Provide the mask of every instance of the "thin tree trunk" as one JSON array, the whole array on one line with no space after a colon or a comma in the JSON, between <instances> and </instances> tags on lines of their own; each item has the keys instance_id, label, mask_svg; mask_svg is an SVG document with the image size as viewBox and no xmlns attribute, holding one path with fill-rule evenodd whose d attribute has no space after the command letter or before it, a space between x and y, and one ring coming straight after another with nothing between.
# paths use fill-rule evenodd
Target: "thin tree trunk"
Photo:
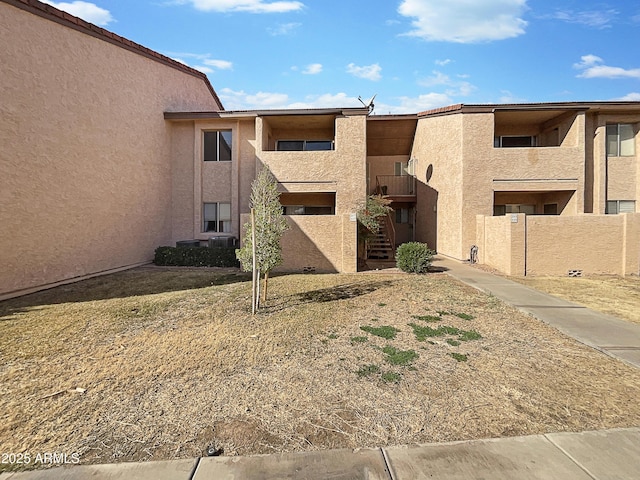
<instances>
[{"instance_id":1,"label":"thin tree trunk","mask_svg":"<svg viewBox=\"0 0 640 480\"><path fill-rule=\"evenodd\" d=\"M256 244L255 221L255 211L252 207L251 212L252 238L252 315L255 315L256 311L257 299L257 283L259 282L259 278L257 277L256 260Z\"/></svg>"},{"instance_id":2,"label":"thin tree trunk","mask_svg":"<svg viewBox=\"0 0 640 480\"><path fill-rule=\"evenodd\" d=\"M264 286L262 296L262 302L264 303L266 302L267 294L267 289L269 274L268 270L264 275Z\"/></svg>"},{"instance_id":3,"label":"thin tree trunk","mask_svg":"<svg viewBox=\"0 0 640 480\"><path fill-rule=\"evenodd\" d=\"M260 287L260 282L261 272L258 268L257 273L257 285L256 302L255 307L257 311L260 307L260 292L261 288Z\"/></svg>"}]
</instances>

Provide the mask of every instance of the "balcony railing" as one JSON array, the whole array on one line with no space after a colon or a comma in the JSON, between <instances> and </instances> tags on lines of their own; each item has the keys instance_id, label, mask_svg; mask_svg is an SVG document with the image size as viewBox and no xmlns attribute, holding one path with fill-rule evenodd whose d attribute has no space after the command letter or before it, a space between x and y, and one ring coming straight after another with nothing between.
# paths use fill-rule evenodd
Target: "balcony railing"
<instances>
[{"instance_id":1,"label":"balcony railing","mask_svg":"<svg viewBox=\"0 0 640 480\"><path fill-rule=\"evenodd\" d=\"M375 193L379 195L398 196L410 196L415 195L415 177L408 175L399 176L397 175L380 175L376 177L376 188Z\"/></svg>"}]
</instances>

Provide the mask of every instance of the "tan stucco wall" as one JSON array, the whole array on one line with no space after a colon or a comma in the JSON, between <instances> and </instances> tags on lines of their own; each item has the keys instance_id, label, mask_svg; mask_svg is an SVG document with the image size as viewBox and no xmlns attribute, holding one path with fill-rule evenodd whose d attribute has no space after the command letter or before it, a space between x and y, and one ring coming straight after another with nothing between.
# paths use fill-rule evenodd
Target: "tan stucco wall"
<instances>
[{"instance_id":1,"label":"tan stucco wall","mask_svg":"<svg viewBox=\"0 0 640 480\"><path fill-rule=\"evenodd\" d=\"M477 233L476 244L478 248L478 262L492 267L509 275L523 275L525 266L525 251L524 246L525 214L510 214L505 216L495 216L490 217L480 215L476 216L476 229Z\"/></svg>"},{"instance_id":2,"label":"tan stucco wall","mask_svg":"<svg viewBox=\"0 0 640 480\"><path fill-rule=\"evenodd\" d=\"M193 219L195 217L194 188L195 169L194 158L195 144L193 138L194 126L193 122L181 122L172 124L171 136L172 186L172 233L169 245L181 240L191 240L194 228Z\"/></svg>"},{"instance_id":3,"label":"tan stucco wall","mask_svg":"<svg viewBox=\"0 0 640 480\"><path fill-rule=\"evenodd\" d=\"M564 206L563 214L578 214L578 205L583 206L584 178L584 144L576 139L584 137L584 114L577 114L568 129L561 147L510 148L495 148L493 144L494 134L494 122L492 114L464 114L464 198L462 236L462 250L468 257L468 249L476 240L475 223L475 215L493 215L494 192L510 191L529 192L544 192L576 190ZM546 194L547 197L554 198L554 194Z\"/></svg>"},{"instance_id":4,"label":"tan stucco wall","mask_svg":"<svg viewBox=\"0 0 640 480\"><path fill-rule=\"evenodd\" d=\"M366 115L355 116L340 116L335 119L335 150L331 151L282 152L262 150L262 145L258 145L256 154L258 162L268 166L278 181L284 184L298 184L298 191L304 191L302 185L317 182L317 185L309 185L310 191L336 191L336 214L350 213L355 212L359 204L363 202L366 196ZM264 138L263 129L269 126L260 116L256 121L257 137ZM304 128L304 116L300 120L301 128L297 132L307 132Z\"/></svg>"},{"instance_id":5,"label":"tan stucco wall","mask_svg":"<svg viewBox=\"0 0 640 480\"><path fill-rule=\"evenodd\" d=\"M0 223L3 233L0 237L0 294L39 286L150 260L156 247L170 240L172 229L172 174L170 125L163 119L163 112L175 110L214 110L219 107L202 79L0 2L0 89L3 93L0 105Z\"/></svg>"},{"instance_id":6,"label":"tan stucco wall","mask_svg":"<svg viewBox=\"0 0 640 480\"><path fill-rule=\"evenodd\" d=\"M284 264L276 269L282 271L298 271L335 272L352 273L357 271L357 246L356 237L357 223L351 219L350 214L330 216L285 216L289 227L281 239ZM251 221L249 214L243 214L241 218L243 223Z\"/></svg>"},{"instance_id":7,"label":"tan stucco wall","mask_svg":"<svg viewBox=\"0 0 640 480\"><path fill-rule=\"evenodd\" d=\"M462 164L463 160L462 129L462 115L451 115L438 117L419 119L411 156L415 162L415 172L417 185L416 240L426 243L440 253L457 258L462 258L461 239L462 232L463 184ZM432 172L431 178L427 179L427 172Z\"/></svg>"},{"instance_id":8,"label":"tan stucco wall","mask_svg":"<svg viewBox=\"0 0 640 480\"><path fill-rule=\"evenodd\" d=\"M479 262L490 266L510 275L524 275L526 265L526 275L567 275L570 270L581 270L585 274L638 274L640 258L640 214L608 215L548 216L526 216L522 214L517 215L517 223L512 223L512 214L499 217L477 216L478 234Z\"/></svg>"},{"instance_id":9,"label":"tan stucco wall","mask_svg":"<svg viewBox=\"0 0 640 480\"><path fill-rule=\"evenodd\" d=\"M594 213L605 214L607 200L633 200L640 201L640 181L638 169L638 158L640 150L640 135L637 134L640 115L628 115L601 114L594 115L590 122L591 132L587 135L587 139L593 138L593 180L592 209ZM606 125L614 123L636 124L635 150L636 154L634 158L624 157L606 157Z\"/></svg>"}]
</instances>

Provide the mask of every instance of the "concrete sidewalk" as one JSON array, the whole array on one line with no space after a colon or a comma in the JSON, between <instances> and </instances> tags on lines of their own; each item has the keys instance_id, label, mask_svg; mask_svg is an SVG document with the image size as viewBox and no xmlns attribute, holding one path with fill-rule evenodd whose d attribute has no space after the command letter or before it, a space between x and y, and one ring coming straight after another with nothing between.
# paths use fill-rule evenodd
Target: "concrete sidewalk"
<instances>
[{"instance_id":1,"label":"concrete sidewalk","mask_svg":"<svg viewBox=\"0 0 640 480\"><path fill-rule=\"evenodd\" d=\"M83 480L89 478L99 480L236 480L289 479L312 480L407 480L432 478L442 480L547 480L551 479L574 480L640 479L640 427L605 431L574 433L562 433L439 444L417 445L376 449L339 450L242 457L213 457L176 461L59 467L46 470L0 475L0 480Z\"/></svg>"},{"instance_id":2,"label":"concrete sidewalk","mask_svg":"<svg viewBox=\"0 0 640 480\"><path fill-rule=\"evenodd\" d=\"M569 336L608 355L640 368L640 325L613 317L535 290L503 277L488 273L464 263L438 256L433 265L445 268L447 273L460 281L498 298L554 327Z\"/></svg>"}]
</instances>

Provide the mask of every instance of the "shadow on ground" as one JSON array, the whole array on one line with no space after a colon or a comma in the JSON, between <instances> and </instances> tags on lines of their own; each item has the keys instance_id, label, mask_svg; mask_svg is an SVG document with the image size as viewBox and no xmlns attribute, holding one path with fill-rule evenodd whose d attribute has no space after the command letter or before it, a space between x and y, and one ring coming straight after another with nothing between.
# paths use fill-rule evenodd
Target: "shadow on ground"
<instances>
[{"instance_id":1,"label":"shadow on ground","mask_svg":"<svg viewBox=\"0 0 640 480\"><path fill-rule=\"evenodd\" d=\"M263 313L275 313L290 308L312 303L324 303L355 298L361 296L374 292L381 288L392 286L395 282L391 280L386 280L382 281L364 281L339 285L331 287L303 292L285 296L268 299L266 304L259 310Z\"/></svg>"},{"instance_id":2,"label":"shadow on ground","mask_svg":"<svg viewBox=\"0 0 640 480\"><path fill-rule=\"evenodd\" d=\"M176 291L199 289L217 285L223 285L247 281L251 281L251 275L232 268L221 270L184 268L184 270L175 268L169 269L141 267L134 269L97 277L56 287L20 297L10 299L0 302L0 321L10 319L14 314L19 313L31 307L56 304L86 302L157 294Z\"/></svg>"}]
</instances>

